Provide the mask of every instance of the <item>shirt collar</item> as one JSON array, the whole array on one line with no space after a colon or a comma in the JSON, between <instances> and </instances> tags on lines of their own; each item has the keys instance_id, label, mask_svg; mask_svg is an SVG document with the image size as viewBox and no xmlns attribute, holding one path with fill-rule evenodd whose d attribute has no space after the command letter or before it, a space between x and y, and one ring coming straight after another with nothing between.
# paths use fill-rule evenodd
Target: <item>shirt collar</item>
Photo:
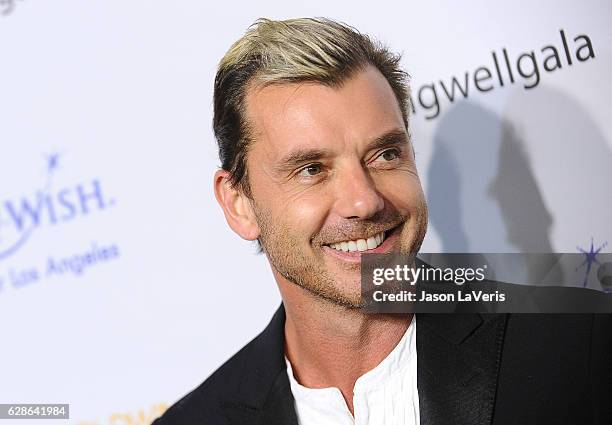
<instances>
[{"instance_id":1,"label":"shirt collar","mask_svg":"<svg viewBox=\"0 0 612 425\"><path fill-rule=\"evenodd\" d=\"M376 367L359 377L356 382L353 390L354 394L366 392L384 385L389 381L400 376L408 366L411 360L416 357L416 315L413 315L409 326L400 340L394 348ZM287 372L294 397L299 398L312 399L312 397L329 399L332 394L340 393L339 389L334 387L322 388L309 388L302 385L295 379L291 364L285 355L285 360L287 367Z\"/></svg>"}]
</instances>

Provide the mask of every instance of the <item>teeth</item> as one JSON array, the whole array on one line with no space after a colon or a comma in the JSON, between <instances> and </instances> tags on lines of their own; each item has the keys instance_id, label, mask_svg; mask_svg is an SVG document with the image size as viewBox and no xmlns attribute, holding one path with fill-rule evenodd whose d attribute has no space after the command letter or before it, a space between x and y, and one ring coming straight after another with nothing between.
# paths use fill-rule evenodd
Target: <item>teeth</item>
<instances>
[{"instance_id":1,"label":"teeth","mask_svg":"<svg viewBox=\"0 0 612 425\"><path fill-rule=\"evenodd\" d=\"M362 239L358 239L360 240L357 240L357 249L360 251L364 251L368 249L366 240Z\"/></svg>"},{"instance_id":2,"label":"teeth","mask_svg":"<svg viewBox=\"0 0 612 425\"><path fill-rule=\"evenodd\" d=\"M384 232L380 232L372 237L365 239L359 239L355 240L347 241L331 244L330 247L337 250L347 252L364 251L373 249L379 246L384 240Z\"/></svg>"}]
</instances>

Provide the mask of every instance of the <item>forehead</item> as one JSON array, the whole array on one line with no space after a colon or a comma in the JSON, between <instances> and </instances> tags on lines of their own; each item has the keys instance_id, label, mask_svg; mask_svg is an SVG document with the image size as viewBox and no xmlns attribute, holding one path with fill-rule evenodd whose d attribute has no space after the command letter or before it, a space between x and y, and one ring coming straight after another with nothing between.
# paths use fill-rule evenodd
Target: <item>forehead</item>
<instances>
[{"instance_id":1,"label":"forehead","mask_svg":"<svg viewBox=\"0 0 612 425\"><path fill-rule=\"evenodd\" d=\"M272 159L298 146L342 149L349 147L356 147L391 130L405 128L398 102L390 86L382 74L375 68L370 66L357 73L338 87L330 87L316 83L303 83L271 85L261 88L253 88L248 91L246 98L246 112L254 140L251 153L262 152Z\"/></svg>"}]
</instances>

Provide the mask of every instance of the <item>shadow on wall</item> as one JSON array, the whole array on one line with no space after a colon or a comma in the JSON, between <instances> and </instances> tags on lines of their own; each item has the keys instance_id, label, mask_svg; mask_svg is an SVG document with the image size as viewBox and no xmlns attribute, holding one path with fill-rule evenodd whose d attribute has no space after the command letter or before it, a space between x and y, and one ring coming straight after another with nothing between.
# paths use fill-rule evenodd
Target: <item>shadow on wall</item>
<instances>
[{"instance_id":1,"label":"shadow on wall","mask_svg":"<svg viewBox=\"0 0 612 425\"><path fill-rule=\"evenodd\" d=\"M441 238L443 252L526 252L533 248L540 252L552 252L549 234L552 218L543 200L521 140L514 129L492 112L476 104L465 102L454 106L441 120L434 137L434 147L428 175L428 198L432 223Z\"/></svg>"},{"instance_id":2,"label":"shadow on wall","mask_svg":"<svg viewBox=\"0 0 612 425\"><path fill-rule=\"evenodd\" d=\"M548 206L554 217L553 238L555 249L559 252L577 252L577 245L587 249L593 237L596 248L606 241L612 243L612 195L610 188L612 181L612 146L589 113L581 104L564 92L550 87L540 87L532 92L521 90L514 91L508 100L504 115L514 123L520 125L521 135L525 142L537 180ZM608 104L599 107L609 108Z\"/></svg>"},{"instance_id":3,"label":"shadow on wall","mask_svg":"<svg viewBox=\"0 0 612 425\"><path fill-rule=\"evenodd\" d=\"M488 196L497 202L505 225L505 233L506 239L518 252L529 253L541 253L554 252L551 242L550 234L553 218L546 205L530 164L523 142L509 123L505 122L502 125L501 143L497 163L497 175L489 187Z\"/></svg>"},{"instance_id":4,"label":"shadow on wall","mask_svg":"<svg viewBox=\"0 0 612 425\"><path fill-rule=\"evenodd\" d=\"M444 252L556 252L576 252L576 246L590 241L591 236L605 238L611 227L612 196L608 190L612 178L612 153L601 133L585 111L571 98L555 90L540 87L532 92L521 90L510 95L505 119L475 103L458 103L443 116L434 136L432 157L427 176L431 224L439 234ZM588 202L596 202L597 214L586 214ZM554 245L552 241L553 228L557 231Z\"/></svg>"}]
</instances>

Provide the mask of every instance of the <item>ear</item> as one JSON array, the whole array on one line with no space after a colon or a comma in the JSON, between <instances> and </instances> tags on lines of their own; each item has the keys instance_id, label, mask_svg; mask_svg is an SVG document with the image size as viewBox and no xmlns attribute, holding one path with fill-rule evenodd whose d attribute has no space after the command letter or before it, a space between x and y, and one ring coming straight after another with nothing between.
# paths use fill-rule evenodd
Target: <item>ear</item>
<instances>
[{"instance_id":1,"label":"ear","mask_svg":"<svg viewBox=\"0 0 612 425\"><path fill-rule=\"evenodd\" d=\"M254 240L258 238L260 234L260 230L253 210L250 201L245 194L237 188L231 186L229 173L224 170L218 170L214 176L214 186L215 196L224 213L227 222L234 232L246 240Z\"/></svg>"}]
</instances>

